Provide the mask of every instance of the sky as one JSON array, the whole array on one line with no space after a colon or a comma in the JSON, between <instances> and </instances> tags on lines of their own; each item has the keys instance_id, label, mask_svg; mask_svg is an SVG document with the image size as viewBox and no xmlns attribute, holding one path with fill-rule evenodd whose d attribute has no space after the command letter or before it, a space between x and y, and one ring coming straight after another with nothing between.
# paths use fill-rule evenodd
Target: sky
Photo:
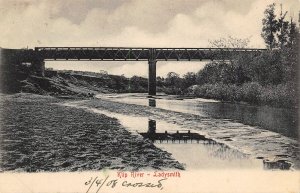
<instances>
[{"instance_id":1,"label":"sky","mask_svg":"<svg viewBox=\"0 0 300 193\"><path fill-rule=\"evenodd\" d=\"M158 47L209 47L209 41L230 36L238 38L250 38L249 47L258 48L265 48L264 42L260 35L262 26L263 13L267 5L275 2L278 6L283 3L283 9L289 12L287 18L293 17L297 21L300 8L300 0L8 0L0 0L0 23L1 27L0 38L0 47L7 48L33 48L37 46L91 46ZM92 71L98 72L102 69L114 74L123 74L127 76L138 75L147 76L147 62L141 62L67 62L47 62L45 67L52 67L56 69L68 69ZM197 71L205 66L203 62L157 62L157 74L164 77L168 71L173 71L182 75L189 71Z\"/></svg>"}]
</instances>

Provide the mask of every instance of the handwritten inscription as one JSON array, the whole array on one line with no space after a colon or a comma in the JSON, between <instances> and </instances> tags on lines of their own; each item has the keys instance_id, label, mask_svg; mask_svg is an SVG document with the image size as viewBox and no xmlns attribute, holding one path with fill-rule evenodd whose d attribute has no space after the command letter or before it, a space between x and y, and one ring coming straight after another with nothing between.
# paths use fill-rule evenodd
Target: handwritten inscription
<instances>
[{"instance_id":1,"label":"handwritten inscription","mask_svg":"<svg viewBox=\"0 0 300 193\"><path fill-rule=\"evenodd\" d=\"M86 193L96 193L101 192L102 189L107 188L113 189L119 186L121 187L128 188L143 188L141 187L149 188L153 188L161 190L164 189L163 184L168 178L175 177L180 177L180 172L117 172L117 177L113 178L108 175L108 176L101 178L97 176L89 178L84 184L87 188L87 189ZM150 177L151 178L146 178L146 177Z\"/></svg>"},{"instance_id":2,"label":"handwritten inscription","mask_svg":"<svg viewBox=\"0 0 300 193\"><path fill-rule=\"evenodd\" d=\"M109 180L109 176L107 176L107 177L103 179L99 179L98 177L91 177L90 180L86 181L85 184L85 185L89 187L88 188L86 192L88 193L89 192L93 189L96 189L96 193L98 193L100 190L104 185L108 187L113 188L118 184L118 180L117 179Z\"/></svg>"}]
</instances>

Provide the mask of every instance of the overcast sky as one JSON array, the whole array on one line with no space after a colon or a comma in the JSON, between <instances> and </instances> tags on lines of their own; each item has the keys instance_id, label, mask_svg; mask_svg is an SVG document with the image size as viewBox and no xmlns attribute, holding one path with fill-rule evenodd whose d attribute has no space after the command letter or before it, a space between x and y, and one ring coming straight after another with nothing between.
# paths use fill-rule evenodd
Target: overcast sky
<instances>
[{"instance_id":1,"label":"overcast sky","mask_svg":"<svg viewBox=\"0 0 300 193\"><path fill-rule=\"evenodd\" d=\"M264 48L264 44L260 34L262 26L261 21L263 17L263 13L267 5L274 2L283 4L283 9L289 11L288 18L292 16L298 20L298 10L300 10L300 0L175 0L50 0L46 1L40 0L0 0L0 23L1 27L0 38L0 47L11 48L19 48L41 46L123 46L128 47L132 46L153 47L204 47L209 46L209 41L223 37L231 36L239 38L250 38L250 47ZM145 62L140 63L118 62L71 63L51 62L46 65L55 68L99 71L101 68L115 74L124 74L128 76L135 74L147 76L147 66ZM169 71L174 71L182 74L188 71L196 71L203 67L203 63L187 62L177 62L173 63L167 62L158 62L158 75L164 75Z\"/></svg>"}]
</instances>

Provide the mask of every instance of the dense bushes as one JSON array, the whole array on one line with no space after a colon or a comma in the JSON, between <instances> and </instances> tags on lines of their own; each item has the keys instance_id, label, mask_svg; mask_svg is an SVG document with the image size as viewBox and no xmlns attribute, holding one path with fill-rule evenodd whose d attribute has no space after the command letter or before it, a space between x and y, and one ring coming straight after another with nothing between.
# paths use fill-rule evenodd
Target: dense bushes
<instances>
[{"instance_id":1,"label":"dense bushes","mask_svg":"<svg viewBox=\"0 0 300 193\"><path fill-rule=\"evenodd\" d=\"M140 93L147 92L148 90L148 80L146 78L135 76L134 76L130 78L129 81L126 91L128 92L135 93Z\"/></svg>"},{"instance_id":2,"label":"dense bushes","mask_svg":"<svg viewBox=\"0 0 300 193\"><path fill-rule=\"evenodd\" d=\"M263 86L256 82L249 82L241 85L231 84L218 83L212 84L206 84L194 86L190 91L189 94L199 97L207 98L216 99L224 101L245 101L254 104L265 104L280 107L295 107L297 104L297 94L294 83L289 83L274 85Z\"/></svg>"},{"instance_id":3,"label":"dense bushes","mask_svg":"<svg viewBox=\"0 0 300 193\"><path fill-rule=\"evenodd\" d=\"M286 52L275 50L277 51L264 51L259 55L250 57L248 56L244 56L238 57L230 62L220 61L216 62L212 62L208 64L201 70L197 74L197 78L196 83L200 85L209 83L214 84L214 83L235 84L240 85L247 82L257 82L261 85L268 85L270 84L275 85L280 84L291 81L296 81L296 62L292 62L285 56Z\"/></svg>"}]
</instances>

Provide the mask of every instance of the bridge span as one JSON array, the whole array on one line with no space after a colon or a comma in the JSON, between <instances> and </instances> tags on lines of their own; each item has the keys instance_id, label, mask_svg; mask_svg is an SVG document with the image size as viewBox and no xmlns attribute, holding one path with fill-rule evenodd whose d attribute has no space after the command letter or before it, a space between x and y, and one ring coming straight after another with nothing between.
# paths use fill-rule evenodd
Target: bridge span
<instances>
[{"instance_id":1,"label":"bridge span","mask_svg":"<svg viewBox=\"0 0 300 193\"><path fill-rule=\"evenodd\" d=\"M233 59L237 55L249 55L254 57L260 54L267 49L238 48L155 48L121 47L35 47L35 49L27 49L19 50L18 55L21 61L19 62L31 62L38 74L43 76L45 67L44 61L60 61L64 60L79 61L148 61L149 68L148 73L148 95L156 95L156 67L157 61L191 61L214 60L228 60Z\"/></svg>"}]
</instances>

